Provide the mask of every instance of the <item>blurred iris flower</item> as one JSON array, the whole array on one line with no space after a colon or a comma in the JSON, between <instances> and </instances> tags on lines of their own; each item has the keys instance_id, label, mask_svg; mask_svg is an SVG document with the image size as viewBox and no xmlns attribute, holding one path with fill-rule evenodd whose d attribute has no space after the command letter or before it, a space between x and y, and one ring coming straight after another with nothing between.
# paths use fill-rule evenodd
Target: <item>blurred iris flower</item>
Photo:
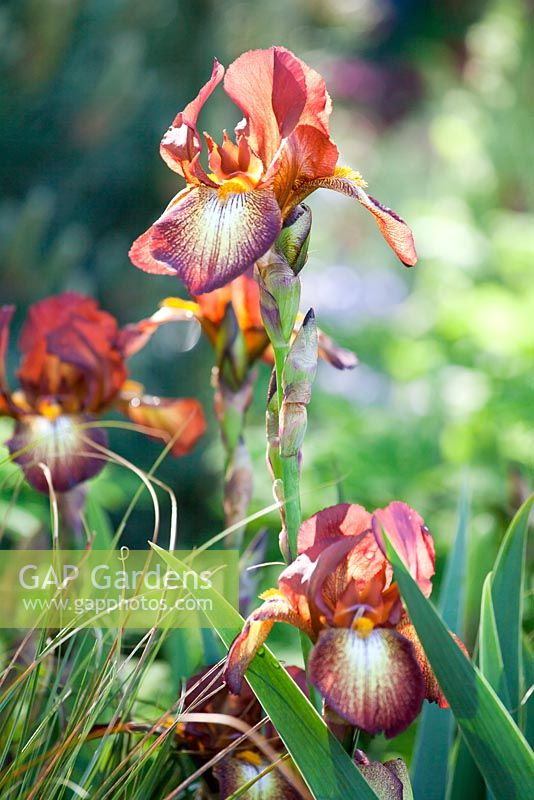
<instances>
[{"instance_id":1,"label":"blurred iris flower","mask_svg":"<svg viewBox=\"0 0 534 800\"><path fill-rule=\"evenodd\" d=\"M107 440L105 431L94 423L94 419L112 407L118 408L134 422L173 442L172 453L179 456L189 452L206 428L202 408L196 399L165 399L143 394L143 386L128 380L126 360L141 349L161 324L169 321L169 316L163 308L150 318L119 328L116 318L99 307L95 300L74 292L67 292L38 302L30 307L19 341L22 358L17 374L21 388L11 393L7 384L5 364L10 322L14 312L13 305L0 308L0 415L16 419L14 434L6 444L15 461L20 464L29 483L38 491L49 492L46 468L55 491L66 492L95 475L103 468L105 460L102 456Z\"/></svg>"}]
</instances>

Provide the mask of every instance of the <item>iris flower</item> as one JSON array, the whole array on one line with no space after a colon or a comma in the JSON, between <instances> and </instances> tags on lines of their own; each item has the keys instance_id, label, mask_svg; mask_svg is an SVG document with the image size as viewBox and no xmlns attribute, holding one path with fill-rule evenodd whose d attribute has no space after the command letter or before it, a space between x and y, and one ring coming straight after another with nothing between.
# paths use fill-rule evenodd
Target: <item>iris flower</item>
<instances>
[{"instance_id":1,"label":"iris flower","mask_svg":"<svg viewBox=\"0 0 534 800\"><path fill-rule=\"evenodd\" d=\"M308 678L323 696L326 708L344 721L373 735L383 731L390 738L406 728L418 714L424 698L445 707L446 703L413 628L403 608L397 585L392 580L392 568L378 543L384 529L425 596L430 596L435 558L433 540L420 515L404 503L394 502L372 514L359 505L340 504L323 510L303 523L298 534L298 558L280 574L279 587L263 594L264 603L249 616L243 630L230 649L225 673L228 687L233 692L239 691L246 670L275 622L287 622L305 632L314 644L308 660Z\"/></svg>"},{"instance_id":2,"label":"iris flower","mask_svg":"<svg viewBox=\"0 0 534 800\"><path fill-rule=\"evenodd\" d=\"M364 191L365 182L358 172L338 165L338 150L329 133L329 120L332 104L322 77L284 47L245 52L225 71L215 58L211 77L198 94L176 117L161 142L160 153L167 165L186 180L186 187L177 193L158 220L134 242L130 252L131 261L146 272L178 276L192 294L200 294L222 287L251 267L273 244L292 210L317 188L329 188L357 199L373 216L383 236L404 264L413 266L417 258L410 229L403 220ZM203 145L196 125L200 111L224 76L224 90L245 116L235 129L235 141L224 131L222 144L217 144L208 134L204 134L208 152L208 171L200 162Z\"/></svg>"},{"instance_id":3,"label":"iris flower","mask_svg":"<svg viewBox=\"0 0 534 800\"><path fill-rule=\"evenodd\" d=\"M245 374L260 357L269 365L274 365L274 357L267 333L263 324L260 308L260 295L257 281L253 277L252 270L248 270L225 286L210 292L197 296L194 301L171 297L164 300L161 305L178 321L183 321L193 318L197 319L205 335L214 347L218 347L218 334L225 320L228 306L230 305L235 323L242 335L246 351L245 356L247 364ZM357 358L352 352L341 347L319 328L318 333L319 356L340 370L350 369L357 365ZM298 316L297 324L302 323L302 315Z\"/></svg>"},{"instance_id":4,"label":"iris flower","mask_svg":"<svg viewBox=\"0 0 534 800\"><path fill-rule=\"evenodd\" d=\"M213 667L208 667L189 679L186 687L184 717L193 716L196 720L178 724L177 732L178 746L203 764L228 748L228 753L213 767L213 773L219 783L220 799L228 797L249 781L255 779L269 764L278 759L284 750L282 742L270 721L266 721L258 733L243 737L243 733L259 724L265 716L263 709L249 687L245 683L237 696L229 693L220 673L214 675ZM275 800L299 800L310 797L305 788L302 793L297 789L301 784L290 765L284 764L282 773L278 768L272 770L254 784L254 793L250 795ZM307 691L304 670L290 666L287 671L303 692Z\"/></svg>"},{"instance_id":5,"label":"iris flower","mask_svg":"<svg viewBox=\"0 0 534 800\"><path fill-rule=\"evenodd\" d=\"M95 300L72 291L42 300L30 307L19 341L22 358L18 371L20 389L11 393L6 381L5 360L13 305L0 308L0 415L13 417L16 422L13 436L6 444L16 462L20 464L29 483L39 491L48 492L49 485L41 464L48 467L54 490L65 492L97 474L103 468L102 449L107 443L105 431L94 425L93 419L112 407L118 408L134 422L169 439L176 437L171 450L175 456L183 455L191 449L206 428L201 405L195 399L165 399L144 394L142 386L128 380L127 359L142 348L160 324L170 320L163 308L151 318L120 328L112 315L100 309Z\"/></svg>"}]
</instances>

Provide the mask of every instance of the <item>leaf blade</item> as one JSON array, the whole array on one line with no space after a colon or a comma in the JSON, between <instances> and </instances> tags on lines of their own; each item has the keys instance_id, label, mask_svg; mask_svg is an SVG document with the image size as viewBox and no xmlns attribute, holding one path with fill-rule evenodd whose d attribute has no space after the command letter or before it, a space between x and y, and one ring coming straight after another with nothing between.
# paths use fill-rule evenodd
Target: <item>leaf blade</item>
<instances>
[{"instance_id":1,"label":"leaf blade","mask_svg":"<svg viewBox=\"0 0 534 800\"><path fill-rule=\"evenodd\" d=\"M522 624L525 575L525 564L527 533L530 513L534 502L534 493L523 504L514 517L503 539L494 567L491 591L497 631L503 660L509 701L509 709L517 722L523 691L522 638Z\"/></svg>"},{"instance_id":2,"label":"leaf blade","mask_svg":"<svg viewBox=\"0 0 534 800\"><path fill-rule=\"evenodd\" d=\"M391 544L387 541L388 555L393 566L403 599L427 657L464 737L470 751L490 790L498 797L505 797L511 800L530 800L531 788L534 783L534 756L522 734L490 685L453 640L448 630L430 602L424 597Z\"/></svg>"},{"instance_id":3,"label":"leaf blade","mask_svg":"<svg viewBox=\"0 0 534 800\"><path fill-rule=\"evenodd\" d=\"M288 674L265 646L257 655L247 672L247 680L278 732L287 749L313 794L319 800L345 800L349 796L355 800L378 800L377 796L339 742L330 732L311 704ZM217 630L226 647L230 646L235 638L241 631L244 621L240 614L215 591L211 590L218 604L225 604L229 619L236 620L232 628ZM183 564L170 553L151 543L153 548L169 566L183 568ZM203 590L203 597L208 597L209 593Z\"/></svg>"},{"instance_id":4,"label":"leaf blade","mask_svg":"<svg viewBox=\"0 0 534 800\"><path fill-rule=\"evenodd\" d=\"M433 704L425 703L417 731L412 779L415 796L431 800L443 800L447 788L449 768L449 759L453 738L454 720L450 709L441 709ZM439 606L443 619L449 627L461 637L465 603L465 581L467 566L467 527L469 515L469 500L465 488L460 498L457 530L453 546L447 561L440 597Z\"/></svg>"}]
</instances>

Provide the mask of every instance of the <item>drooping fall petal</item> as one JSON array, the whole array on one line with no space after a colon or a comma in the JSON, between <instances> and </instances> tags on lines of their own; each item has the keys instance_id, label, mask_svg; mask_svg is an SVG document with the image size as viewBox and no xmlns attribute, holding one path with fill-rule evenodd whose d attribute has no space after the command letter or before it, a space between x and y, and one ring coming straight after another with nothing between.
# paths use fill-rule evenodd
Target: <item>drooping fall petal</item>
<instances>
[{"instance_id":1,"label":"drooping fall petal","mask_svg":"<svg viewBox=\"0 0 534 800\"><path fill-rule=\"evenodd\" d=\"M254 657L267 638L275 622L284 622L295 626L306 632L311 633L308 623L300 617L286 597L278 591L269 592L266 601L248 617L242 631L234 641L229 651L224 676L229 690L236 695L240 692L244 675Z\"/></svg>"},{"instance_id":2,"label":"drooping fall petal","mask_svg":"<svg viewBox=\"0 0 534 800\"><path fill-rule=\"evenodd\" d=\"M259 774L269 766L269 762L262 758L254 751L244 751L236 757L228 757L223 759L214 767L213 771L219 783L221 800L224 800L250 781L256 779ZM275 767L253 784L243 797L252 800L301 800L301 795L285 779Z\"/></svg>"},{"instance_id":3,"label":"drooping fall petal","mask_svg":"<svg viewBox=\"0 0 534 800\"><path fill-rule=\"evenodd\" d=\"M295 202L300 202L312 192L317 189L324 188L334 190L353 198L357 200L372 214L379 229L387 243L405 266L414 266L417 261L417 255L411 230L401 217L365 192L361 184L364 183L358 173L339 167L331 177L319 178L306 182L296 193Z\"/></svg>"},{"instance_id":4,"label":"drooping fall petal","mask_svg":"<svg viewBox=\"0 0 534 800\"><path fill-rule=\"evenodd\" d=\"M61 415L53 419L35 415L28 415L17 421L13 435L6 444L16 463L20 465L30 485L38 491L49 494L49 484L41 464L48 468L54 490L58 492L66 492L81 483L93 477L103 469L105 462L98 448L107 446L107 436L103 430L95 426L87 427L87 423L91 421L89 417Z\"/></svg>"},{"instance_id":5,"label":"drooping fall petal","mask_svg":"<svg viewBox=\"0 0 534 800\"><path fill-rule=\"evenodd\" d=\"M126 384L117 403L118 408L134 423L154 430L155 438L162 438L167 442L172 440L171 454L178 457L187 454L206 430L206 422L201 404L196 400L191 398L175 399L163 398L142 394L142 391L130 391L130 387L137 387L135 383L131 382Z\"/></svg>"},{"instance_id":6,"label":"drooping fall petal","mask_svg":"<svg viewBox=\"0 0 534 800\"><path fill-rule=\"evenodd\" d=\"M398 632L412 643L419 666L424 678L425 686L425 697L430 702L436 702L442 708L447 708L448 704L445 697L442 692L421 644L414 627L408 619L404 617L396 628ZM468 651L465 646L455 634L451 633L452 637L465 655L469 657Z\"/></svg>"},{"instance_id":7,"label":"drooping fall petal","mask_svg":"<svg viewBox=\"0 0 534 800\"><path fill-rule=\"evenodd\" d=\"M383 731L387 737L392 737L406 728L419 713L424 696L424 682L411 643L391 629L376 628L364 637L355 631L339 628L331 628L321 632L319 638L310 655L308 670L310 680L323 696L328 706L349 723L360 728L373 735Z\"/></svg>"},{"instance_id":8,"label":"drooping fall petal","mask_svg":"<svg viewBox=\"0 0 534 800\"><path fill-rule=\"evenodd\" d=\"M394 501L385 508L374 512L372 525L375 536L383 552L385 552L381 528L384 529L388 537L414 579L425 596L429 596L432 590L431 579L435 571L435 553L433 540L420 515L408 505L399 501Z\"/></svg>"},{"instance_id":9,"label":"drooping fall petal","mask_svg":"<svg viewBox=\"0 0 534 800\"><path fill-rule=\"evenodd\" d=\"M319 328L318 335L319 357L329 363L337 369L342 370L353 369L358 363L358 358L354 352L340 346L330 337Z\"/></svg>"},{"instance_id":10,"label":"drooping fall petal","mask_svg":"<svg viewBox=\"0 0 534 800\"><path fill-rule=\"evenodd\" d=\"M144 348L152 336L161 325L171 322L188 321L195 318L196 304L189 301L176 299L175 304L168 306L164 304L151 316L136 323L127 324L119 332L117 339L117 345L124 358L129 358Z\"/></svg>"},{"instance_id":11,"label":"drooping fall petal","mask_svg":"<svg viewBox=\"0 0 534 800\"><path fill-rule=\"evenodd\" d=\"M201 186L181 193L153 226L134 243L130 251L130 258L135 265L146 271L169 274L169 269L180 278L192 294L201 294L221 287L242 273L267 251L278 235L281 225L280 211L271 190L229 191L229 187L219 190Z\"/></svg>"},{"instance_id":12,"label":"drooping fall petal","mask_svg":"<svg viewBox=\"0 0 534 800\"><path fill-rule=\"evenodd\" d=\"M160 150L161 157L172 170L179 173L189 181L199 182L199 180L212 186L216 185L207 176L198 163L198 156L202 149L201 141L196 126L199 114L203 106L223 77L225 68L214 59L212 74L208 82L204 85L195 99L189 103L183 111L178 114L161 141Z\"/></svg>"}]
</instances>

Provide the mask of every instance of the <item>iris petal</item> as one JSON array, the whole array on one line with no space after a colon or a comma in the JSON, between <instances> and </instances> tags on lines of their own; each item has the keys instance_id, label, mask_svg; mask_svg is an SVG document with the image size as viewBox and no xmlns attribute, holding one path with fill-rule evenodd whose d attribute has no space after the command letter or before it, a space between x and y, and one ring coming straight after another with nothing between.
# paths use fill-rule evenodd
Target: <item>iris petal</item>
<instances>
[{"instance_id":1,"label":"iris petal","mask_svg":"<svg viewBox=\"0 0 534 800\"><path fill-rule=\"evenodd\" d=\"M405 266L414 266L418 260L411 230L404 220L391 209L383 205L379 201L367 194L356 179L335 174L330 177L320 178L306 182L297 192L294 202L300 202L313 191L320 188L327 188L344 194L357 200L372 214L379 229L388 244Z\"/></svg>"},{"instance_id":2,"label":"iris petal","mask_svg":"<svg viewBox=\"0 0 534 800\"><path fill-rule=\"evenodd\" d=\"M244 675L254 657L267 638L275 622L284 622L298 627L310 634L309 624L301 618L285 596L274 590L267 600L249 616L242 631L234 641L229 651L225 671L225 680L229 690L237 695L240 691Z\"/></svg>"},{"instance_id":3,"label":"iris petal","mask_svg":"<svg viewBox=\"0 0 534 800\"><path fill-rule=\"evenodd\" d=\"M446 699L442 692L421 644L414 627L405 616L397 627L398 632L412 643L417 660L425 682L425 697L430 702L435 702L442 708L447 708L448 704ZM467 657L469 657L468 651L463 643L458 638L455 634L451 633L452 637Z\"/></svg>"},{"instance_id":4,"label":"iris petal","mask_svg":"<svg viewBox=\"0 0 534 800\"><path fill-rule=\"evenodd\" d=\"M346 370L353 369L358 363L358 359L355 353L338 345L335 341L320 329L318 329L318 335L319 357L326 361L339 370Z\"/></svg>"},{"instance_id":5,"label":"iris petal","mask_svg":"<svg viewBox=\"0 0 534 800\"><path fill-rule=\"evenodd\" d=\"M248 782L255 779L263 770L269 766L268 762L257 756L255 752L245 753L241 757L225 758L212 770L219 782L221 800L230 796ZM253 784L243 797L252 800L300 800L301 796L284 778L275 768L274 769Z\"/></svg>"},{"instance_id":6,"label":"iris petal","mask_svg":"<svg viewBox=\"0 0 534 800\"><path fill-rule=\"evenodd\" d=\"M373 735L383 731L387 737L394 736L406 728L419 713L424 696L424 682L411 643L391 629L381 628L374 629L366 638L354 631L340 628L323 630L311 654L308 667L310 679L334 711L350 723Z\"/></svg>"},{"instance_id":7,"label":"iris petal","mask_svg":"<svg viewBox=\"0 0 534 800\"><path fill-rule=\"evenodd\" d=\"M405 503L398 501L393 501L386 508L375 511L373 515L372 526L374 534L383 552L385 551L382 535L382 529L384 529L396 550L421 590L426 597L430 596L432 589L431 579L434 574L435 554L433 539L425 525L422 517L413 509Z\"/></svg>"},{"instance_id":8,"label":"iris petal","mask_svg":"<svg viewBox=\"0 0 534 800\"><path fill-rule=\"evenodd\" d=\"M175 399L162 398L149 395L137 394L123 392L117 404L121 411L131 420L135 423L154 430L156 437L159 432L161 437L167 441L173 441L171 451L174 456L183 456L190 451L205 431L206 424L202 406L197 400L191 398Z\"/></svg>"},{"instance_id":9,"label":"iris petal","mask_svg":"<svg viewBox=\"0 0 534 800\"><path fill-rule=\"evenodd\" d=\"M233 192L217 190L202 186L182 192L155 224L132 245L130 257L134 264L145 271L177 274L192 294L201 294L221 287L244 272L273 245L281 227L281 215L273 193L268 189Z\"/></svg>"},{"instance_id":10,"label":"iris petal","mask_svg":"<svg viewBox=\"0 0 534 800\"><path fill-rule=\"evenodd\" d=\"M257 50L246 52L233 62L227 70L224 81L224 90L242 111L248 123L248 138L253 150L261 159L265 167L270 164L283 138L287 137L298 123L301 115L305 108L307 96L305 75L302 62L289 51L281 47L274 47L264 50Z\"/></svg>"},{"instance_id":11,"label":"iris petal","mask_svg":"<svg viewBox=\"0 0 534 800\"><path fill-rule=\"evenodd\" d=\"M7 447L13 456L13 460L21 466L26 478L32 487L41 492L48 493L49 487L45 474L40 464L45 464L49 469L53 486L56 492L65 492L96 475L103 469L105 462L96 449L107 445L107 437L104 431L97 427L86 427L90 417L61 415L52 421L43 416L31 415L23 418L16 423L14 434L7 443ZM98 447L93 450L91 443Z\"/></svg>"},{"instance_id":12,"label":"iris petal","mask_svg":"<svg viewBox=\"0 0 534 800\"><path fill-rule=\"evenodd\" d=\"M212 74L209 80L202 88L195 99L189 103L183 111L178 114L161 141L160 150L161 157L170 168L192 182L207 182L210 186L215 184L208 178L198 162L198 156L202 148L196 125L199 114L203 106L223 77L225 68L214 59Z\"/></svg>"}]
</instances>

